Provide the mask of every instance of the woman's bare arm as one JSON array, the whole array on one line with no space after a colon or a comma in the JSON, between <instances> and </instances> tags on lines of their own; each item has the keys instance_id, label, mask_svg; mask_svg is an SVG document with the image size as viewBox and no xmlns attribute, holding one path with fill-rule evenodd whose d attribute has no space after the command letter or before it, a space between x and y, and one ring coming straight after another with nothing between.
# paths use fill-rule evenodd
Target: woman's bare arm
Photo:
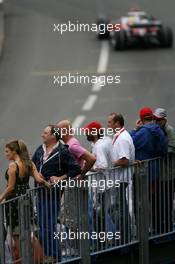
<instances>
[{"instance_id":1,"label":"woman's bare arm","mask_svg":"<svg viewBox=\"0 0 175 264\"><path fill-rule=\"evenodd\" d=\"M15 163L11 163L9 166L8 171L8 182L7 186L3 192L0 196L0 202L1 202L10 194L11 194L15 187L16 179L16 165Z\"/></svg>"},{"instance_id":2,"label":"woman's bare arm","mask_svg":"<svg viewBox=\"0 0 175 264\"><path fill-rule=\"evenodd\" d=\"M42 184L40 185L44 185L44 186L49 188L50 186L50 184L46 181L41 176L38 172L38 171L34 163L32 161L32 172L33 176L37 183Z\"/></svg>"}]
</instances>

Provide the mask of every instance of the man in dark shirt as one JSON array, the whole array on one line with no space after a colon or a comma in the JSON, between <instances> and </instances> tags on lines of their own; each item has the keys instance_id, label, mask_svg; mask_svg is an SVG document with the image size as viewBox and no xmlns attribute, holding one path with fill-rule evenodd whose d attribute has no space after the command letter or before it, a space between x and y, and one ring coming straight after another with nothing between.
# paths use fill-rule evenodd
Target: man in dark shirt
<instances>
[{"instance_id":1,"label":"man in dark shirt","mask_svg":"<svg viewBox=\"0 0 175 264\"><path fill-rule=\"evenodd\" d=\"M139 116L140 114L140 118L136 123L136 128L130 133L134 143L135 149L135 156L136 160L142 160L151 159L157 157L164 156L167 152L167 141L165 136L163 132L159 126L153 122L153 114L152 109L148 108L149 107L145 107L140 110Z\"/></svg>"},{"instance_id":2,"label":"man in dark shirt","mask_svg":"<svg viewBox=\"0 0 175 264\"><path fill-rule=\"evenodd\" d=\"M68 177L73 178L81 173L81 169L70 153L67 145L63 145L59 140L58 128L57 128L49 124L44 130L42 134L43 144L38 147L33 156L33 160L38 170L46 180L52 183L67 179ZM60 260L60 251L58 243L58 238L54 239L56 231L57 220L60 209L60 202L61 194L60 189L57 184L56 187L48 191L43 189L38 192L38 221L40 229L40 240L44 249L44 253L48 258L52 259Z\"/></svg>"},{"instance_id":3,"label":"man in dark shirt","mask_svg":"<svg viewBox=\"0 0 175 264\"><path fill-rule=\"evenodd\" d=\"M140 110L139 114L140 118L136 123L136 129L130 133L134 143L135 147L135 152L136 160L149 160L147 164L148 164L148 168L149 192L150 200L152 215L152 231L155 233L160 233L162 229L163 225L164 208L162 205L160 208L160 204L162 204L163 192L163 185L161 181L162 168L161 168L160 164L163 164L163 160L160 161L158 158L166 156L168 149L168 144L167 139L163 131L159 125L155 124L154 119L153 113L152 109L148 108L149 107L145 107ZM172 207L172 201L171 204ZM165 222L168 223L168 221Z\"/></svg>"}]
</instances>

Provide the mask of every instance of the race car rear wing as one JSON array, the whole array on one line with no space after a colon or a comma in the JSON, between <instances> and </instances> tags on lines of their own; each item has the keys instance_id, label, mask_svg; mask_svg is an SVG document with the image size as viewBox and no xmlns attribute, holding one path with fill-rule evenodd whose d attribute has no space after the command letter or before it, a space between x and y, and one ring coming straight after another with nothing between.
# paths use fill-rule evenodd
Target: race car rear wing
<instances>
[{"instance_id":1,"label":"race car rear wing","mask_svg":"<svg viewBox=\"0 0 175 264\"><path fill-rule=\"evenodd\" d=\"M162 25L162 24L158 22L159 23L154 23L156 22L152 23L145 23L139 24L137 23L129 25L129 27L134 28L142 28L157 27L161 27Z\"/></svg>"}]
</instances>

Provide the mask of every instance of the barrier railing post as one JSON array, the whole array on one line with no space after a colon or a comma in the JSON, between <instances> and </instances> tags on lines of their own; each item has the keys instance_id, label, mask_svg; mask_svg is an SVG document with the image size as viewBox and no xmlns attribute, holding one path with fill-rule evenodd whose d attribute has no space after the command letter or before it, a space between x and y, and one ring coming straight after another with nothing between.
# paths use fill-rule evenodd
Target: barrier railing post
<instances>
[{"instance_id":1,"label":"barrier railing post","mask_svg":"<svg viewBox=\"0 0 175 264\"><path fill-rule=\"evenodd\" d=\"M149 183L148 167L148 163L146 162L144 164L139 165L138 175L136 175L139 179L137 188L139 188L138 192L136 193L139 193L139 198L138 196L139 202L139 218L138 216L139 239L140 243L139 244L139 264L149 264L149 186L148 181Z\"/></svg>"},{"instance_id":2,"label":"barrier railing post","mask_svg":"<svg viewBox=\"0 0 175 264\"><path fill-rule=\"evenodd\" d=\"M4 226L4 212L3 208L4 209L3 205L0 205L0 263L5 263L5 241Z\"/></svg>"},{"instance_id":3,"label":"barrier railing post","mask_svg":"<svg viewBox=\"0 0 175 264\"><path fill-rule=\"evenodd\" d=\"M86 232L89 233L89 223L88 206L88 187L82 187L80 190L80 209L81 225L80 223L81 230L78 231L83 232L86 234ZM81 239L80 241L81 259L81 263L84 264L89 264L91 263L90 252L90 243L89 239Z\"/></svg>"},{"instance_id":4,"label":"barrier railing post","mask_svg":"<svg viewBox=\"0 0 175 264\"><path fill-rule=\"evenodd\" d=\"M21 255L22 263L29 264L33 263L32 262L31 241L31 237L30 218L30 202L29 195L24 195L26 196L22 196L19 201L19 211L20 219L19 217L20 223L20 243Z\"/></svg>"}]
</instances>

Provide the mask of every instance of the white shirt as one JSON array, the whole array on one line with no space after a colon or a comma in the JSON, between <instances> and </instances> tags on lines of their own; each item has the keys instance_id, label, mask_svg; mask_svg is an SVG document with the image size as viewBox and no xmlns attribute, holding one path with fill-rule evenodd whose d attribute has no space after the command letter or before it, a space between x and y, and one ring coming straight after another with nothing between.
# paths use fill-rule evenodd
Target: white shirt
<instances>
[{"instance_id":1,"label":"white shirt","mask_svg":"<svg viewBox=\"0 0 175 264\"><path fill-rule=\"evenodd\" d=\"M93 169L105 169L111 167L111 160L110 156L111 142L112 141L111 138L106 136L107 137L100 138L96 143L92 144L92 152L95 156L96 157L96 161L93 167Z\"/></svg>"},{"instance_id":2,"label":"white shirt","mask_svg":"<svg viewBox=\"0 0 175 264\"><path fill-rule=\"evenodd\" d=\"M51 151L48 151L46 145L44 144L42 145L44 152L43 158L43 162L45 162L48 158L54 149L58 147L59 143L58 142L49 150Z\"/></svg>"},{"instance_id":3,"label":"white shirt","mask_svg":"<svg viewBox=\"0 0 175 264\"><path fill-rule=\"evenodd\" d=\"M133 141L130 135L126 130L125 128L121 128L116 134L114 134L111 146L111 160L113 164L120 159L124 158L128 159L131 164L135 159L135 148L133 142ZM120 167L122 168L116 168L115 175L115 179L121 180L119 181L121 182L130 182L132 178L132 168L126 168Z\"/></svg>"},{"instance_id":4,"label":"white shirt","mask_svg":"<svg viewBox=\"0 0 175 264\"><path fill-rule=\"evenodd\" d=\"M119 160L120 159L124 158L128 159L131 164L135 159L135 149L132 138L125 128L121 128L123 129L118 130L116 134L113 137L111 148L111 158L113 163ZM133 190L132 183L134 171L134 167L133 166L129 167L125 167L127 168L121 166L121 167L116 168L113 177L114 178L118 180L122 183L124 182L128 184L125 195L126 195L126 197L129 208L130 215L133 216L133 204L132 197ZM114 201L111 201L115 203L115 198Z\"/></svg>"},{"instance_id":5,"label":"white shirt","mask_svg":"<svg viewBox=\"0 0 175 264\"><path fill-rule=\"evenodd\" d=\"M93 167L94 170L102 169L104 170L109 168L112 166L110 152L111 147L111 143L112 141L110 137L105 136L105 137L99 139L94 143L91 144L92 148L92 155L93 153L96 158L96 161ZM96 193L104 192L106 190L106 186L104 186L104 185L108 179L108 175L107 171L100 172L95 174L92 172L90 177L89 178L91 185L91 189L93 193L93 197L94 203L96 203L95 198L96 200Z\"/></svg>"},{"instance_id":6,"label":"white shirt","mask_svg":"<svg viewBox=\"0 0 175 264\"><path fill-rule=\"evenodd\" d=\"M135 159L135 149L132 138L128 132L122 128L115 134L114 134L112 142L111 151L111 159L113 163L120 159L125 158L129 160L129 162L133 162Z\"/></svg>"}]
</instances>

